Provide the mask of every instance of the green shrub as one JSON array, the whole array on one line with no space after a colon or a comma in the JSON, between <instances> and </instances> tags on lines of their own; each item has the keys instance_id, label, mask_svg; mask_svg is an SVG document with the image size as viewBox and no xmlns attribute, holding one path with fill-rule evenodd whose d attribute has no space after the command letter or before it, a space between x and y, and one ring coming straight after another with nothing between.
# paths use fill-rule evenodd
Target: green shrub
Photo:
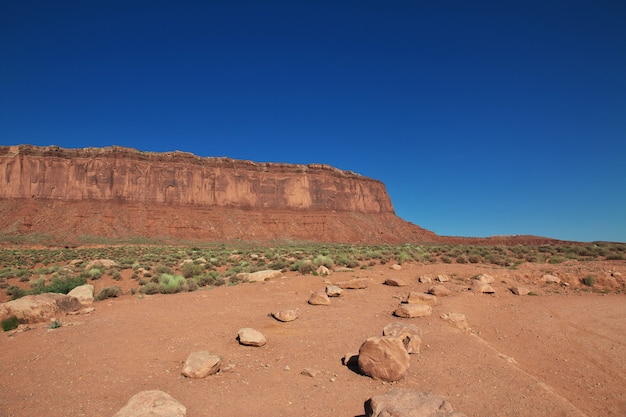
<instances>
[{"instance_id":1,"label":"green shrub","mask_svg":"<svg viewBox=\"0 0 626 417\"><path fill-rule=\"evenodd\" d=\"M17 318L16 316L12 316L4 320L2 320L1 325L4 332L9 331L14 329L18 327L19 323Z\"/></svg>"},{"instance_id":2,"label":"green shrub","mask_svg":"<svg viewBox=\"0 0 626 417\"><path fill-rule=\"evenodd\" d=\"M589 275L582 279L582 283L587 286L591 287L593 286L595 282L595 278L591 275Z\"/></svg>"},{"instance_id":3,"label":"green shrub","mask_svg":"<svg viewBox=\"0 0 626 417\"><path fill-rule=\"evenodd\" d=\"M317 270L316 266L311 262L304 261L299 263L297 271L304 275L309 274L311 274Z\"/></svg>"},{"instance_id":4,"label":"green shrub","mask_svg":"<svg viewBox=\"0 0 626 417\"><path fill-rule=\"evenodd\" d=\"M441 257L441 261L444 263L448 264L452 263L452 259L449 256L445 255Z\"/></svg>"},{"instance_id":5,"label":"green shrub","mask_svg":"<svg viewBox=\"0 0 626 417\"><path fill-rule=\"evenodd\" d=\"M105 270L100 267L98 267L94 266L87 271L88 276L91 280L95 280L99 279L103 275L104 271Z\"/></svg>"},{"instance_id":6,"label":"green shrub","mask_svg":"<svg viewBox=\"0 0 626 417\"><path fill-rule=\"evenodd\" d=\"M313 263L316 267L323 266L324 266L330 269L334 267L335 263L333 259L329 256L325 255L319 255L314 259Z\"/></svg>"},{"instance_id":7,"label":"green shrub","mask_svg":"<svg viewBox=\"0 0 626 417\"><path fill-rule=\"evenodd\" d=\"M56 329L62 327L62 324L60 320L56 319L50 324L50 329Z\"/></svg>"},{"instance_id":8,"label":"green shrub","mask_svg":"<svg viewBox=\"0 0 626 417\"><path fill-rule=\"evenodd\" d=\"M80 276L68 276L66 277L53 277L50 285L45 287L42 292L49 292L67 294L73 289L86 283L86 279Z\"/></svg>"},{"instance_id":9,"label":"green shrub","mask_svg":"<svg viewBox=\"0 0 626 417\"><path fill-rule=\"evenodd\" d=\"M139 290L142 293L148 295L158 294L160 291L160 287L157 283L149 282L142 286Z\"/></svg>"},{"instance_id":10,"label":"green shrub","mask_svg":"<svg viewBox=\"0 0 626 417\"><path fill-rule=\"evenodd\" d=\"M118 297L122 292L121 288L118 286L113 286L111 287L107 287L102 289L95 298L96 300L100 301L105 299Z\"/></svg>"},{"instance_id":11,"label":"green shrub","mask_svg":"<svg viewBox=\"0 0 626 417\"><path fill-rule=\"evenodd\" d=\"M163 273L159 279L159 285L161 293L166 294L176 293L188 290L186 283L186 279L181 275L175 275Z\"/></svg>"},{"instance_id":12,"label":"green shrub","mask_svg":"<svg viewBox=\"0 0 626 417\"><path fill-rule=\"evenodd\" d=\"M12 300L15 300L20 298L28 294L27 291L24 290L17 286L14 285L7 287L6 292L7 296L10 296Z\"/></svg>"},{"instance_id":13,"label":"green shrub","mask_svg":"<svg viewBox=\"0 0 626 417\"><path fill-rule=\"evenodd\" d=\"M198 285L196 280L193 278L187 278L186 281L187 290L191 292L194 291L196 291L198 289Z\"/></svg>"},{"instance_id":14,"label":"green shrub","mask_svg":"<svg viewBox=\"0 0 626 417\"><path fill-rule=\"evenodd\" d=\"M190 262L187 262L182 265L182 273L183 277L188 278L190 278L201 275L204 271L204 267L201 266Z\"/></svg>"}]
</instances>

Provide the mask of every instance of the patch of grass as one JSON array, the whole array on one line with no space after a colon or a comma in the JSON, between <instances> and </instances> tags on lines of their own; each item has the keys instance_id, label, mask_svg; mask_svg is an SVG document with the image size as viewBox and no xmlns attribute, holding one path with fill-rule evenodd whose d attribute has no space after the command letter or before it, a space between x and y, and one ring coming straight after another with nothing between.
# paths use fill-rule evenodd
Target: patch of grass
<instances>
[{"instance_id":1,"label":"patch of grass","mask_svg":"<svg viewBox=\"0 0 626 417\"><path fill-rule=\"evenodd\" d=\"M582 283L586 286L590 287L594 286L595 280L595 279L592 275L588 275L582 279Z\"/></svg>"},{"instance_id":2,"label":"patch of grass","mask_svg":"<svg viewBox=\"0 0 626 417\"><path fill-rule=\"evenodd\" d=\"M51 323L51 324L49 328L52 329L56 329L62 327L62 324L60 320L56 319Z\"/></svg>"},{"instance_id":3,"label":"patch of grass","mask_svg":"<svg viewBox=\"0 0 626 417\"><path fill-rule=\"evenodd\" d=\"M2 330L6 332L17 328L19 324L18 320L16 316L11 316L1 322Z\"/></svg>"},{"instance_id":4,"label":"patch of grass","mask_svg":"<svg viewBox=\"0 0 626 417\"><path fill-rule=\"evenodd\" d=\"M120 287L118 286L113 286L111 287L107 287L102 289L95 298L95 300L100 301L110 298L115 298L121 295L122 291Z\"/></svg>"}]
</instances>

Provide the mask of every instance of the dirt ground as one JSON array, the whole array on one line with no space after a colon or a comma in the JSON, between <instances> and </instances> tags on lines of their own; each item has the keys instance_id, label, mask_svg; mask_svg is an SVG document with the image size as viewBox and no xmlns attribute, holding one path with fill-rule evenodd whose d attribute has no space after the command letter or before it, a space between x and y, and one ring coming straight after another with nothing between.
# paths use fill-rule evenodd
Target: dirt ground
<instances>
[{"instance_id":1,"label":"dirt ground","mask_svg":"<svg viewBox=\"0 0 626 417\"><path fill-rule=\"evenodd\" d=\"M287 272L281 280L219 287L181 294L145 296L129 295L94 303L94 313L61 317L62 327L52 330L47 323L0 334L0 417L112 416L135 394L144 390L164 390L186 406L188 416L363 416L365 399L399 386L446 396L456 410L470 416L626 416L626 294L595 292L577 284L581 275L591 271L610 280L613 272L623 289L626 263L619 261L548 265L525 264L514 270L486 265L437 264L433 265L404 264L399 272L380 264L370 269L336 273L323 277ZM410 368L404 380L383 384L342 365L342 356L356 353L366 337L381 335L385 324L398 321L419 325L424 331L421 353L411 355ZM430 284L417 282L420 275L448 274L452 280L443 284L453 291L449 297L440 297L431 317L400 320L391 313L410 291L425 291ZM204 349L222 357L222 372L204 379L189 379L180 374L188 353ZM327 283L347 280L355 277L372 279L368 289L344 291L343 297L331 299L331 306L307 305L310 292L323 289ZM235 336L241 327L252 327L262 332L269 342L263 347L240 346ZM484 272L496 277L494 296L467 291L471 277ZM471 331L461 331L439 317L446 312L465 313ZM301 317L291 323L280 323L268 315L271 311L298 307ZM573 285L544 284L538 279L547 271ZM523 283L537 296L516 296L507 288ZM385 278L403 278L410 286L394 287L383 285ZM300 374L307 367L321 372L315 377Z\"/></svg>"}]
</instances>

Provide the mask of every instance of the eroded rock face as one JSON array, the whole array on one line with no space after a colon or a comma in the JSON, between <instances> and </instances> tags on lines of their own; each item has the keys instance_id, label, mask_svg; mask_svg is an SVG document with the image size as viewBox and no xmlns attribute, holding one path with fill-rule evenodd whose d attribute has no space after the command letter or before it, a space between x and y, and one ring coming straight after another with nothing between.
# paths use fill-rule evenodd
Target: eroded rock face
<instances>
[{"instance_id":1,"label":"eroded rock face","mask_svg":"<svg viewBox=\"0 0 626 417\"><path fill-rule=\"evenodd\" d=\"M75 149L21 145L17 146L0 146L0 210L3 214L0 229L12 228L16 234L41 233L64 238L82 236L101 236L113 238L141 237L171 237L181 239L219 240L300 239L331 242L380 243L435 241L437 236L397 217L383 183L354 173L319 164L300 165L241 161L225 158L202 158L184 152L148 153L118 147Z\"/></svg>"},{"instance_id":2,"label":"eroded rock face","mask_svg":"<svg viewBox=\"0 0 626 417\"><path fill-rule=\"evenodd\" d=\"M185 152L147 153L120 147L72 149L54 147L22 146L0 148L0 180L9 198L38 198L72 200L114 200L152 203L191 204L245 208L331 210L365 212L394 212L383 184L379 181L321 164L298 165L241 161L225 158L201 158Z\"/></svg>"}]
</instances>

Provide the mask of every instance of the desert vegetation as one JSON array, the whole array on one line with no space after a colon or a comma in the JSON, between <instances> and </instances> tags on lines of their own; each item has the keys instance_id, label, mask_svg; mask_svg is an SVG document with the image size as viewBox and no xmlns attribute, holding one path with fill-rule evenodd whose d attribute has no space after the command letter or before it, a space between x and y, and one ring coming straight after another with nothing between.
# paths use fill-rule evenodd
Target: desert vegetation
<instances>
[{"instance_id":1,"label":"desert vegetation","mask_svg":"<svg viewBox=\"0 0 626 417\"><path fill-rule=\"evenodd\" d=\"M366 269L379 264L411 262L425 264L483 264L514 269L525 263L556 265L570 260L583 261L626 260L626 243L595 243L566 246L543 245L539 246L399 245L358 245L291 243L264 245L238 243L177 246L151 245L100 245L91 247L30 249L22 247L0 249L0 289L4 290L7 299L16 299L25 295L52 292L66 293L77 286L96 281L104 277L119 281L123 275L136 280L136 287L131 290L142 294L169 293L192 291L205 287L238 284L238 274L268 269L297 272L303 274L316 274L317 267L356 269ZM121 288L109 288L97 298L104 299L121 295ZM582 282L587 288L593 288L593 277L585 277ZM111 264L98 263L102 259L115 262Z\"/></svg>"}]
</instances>

